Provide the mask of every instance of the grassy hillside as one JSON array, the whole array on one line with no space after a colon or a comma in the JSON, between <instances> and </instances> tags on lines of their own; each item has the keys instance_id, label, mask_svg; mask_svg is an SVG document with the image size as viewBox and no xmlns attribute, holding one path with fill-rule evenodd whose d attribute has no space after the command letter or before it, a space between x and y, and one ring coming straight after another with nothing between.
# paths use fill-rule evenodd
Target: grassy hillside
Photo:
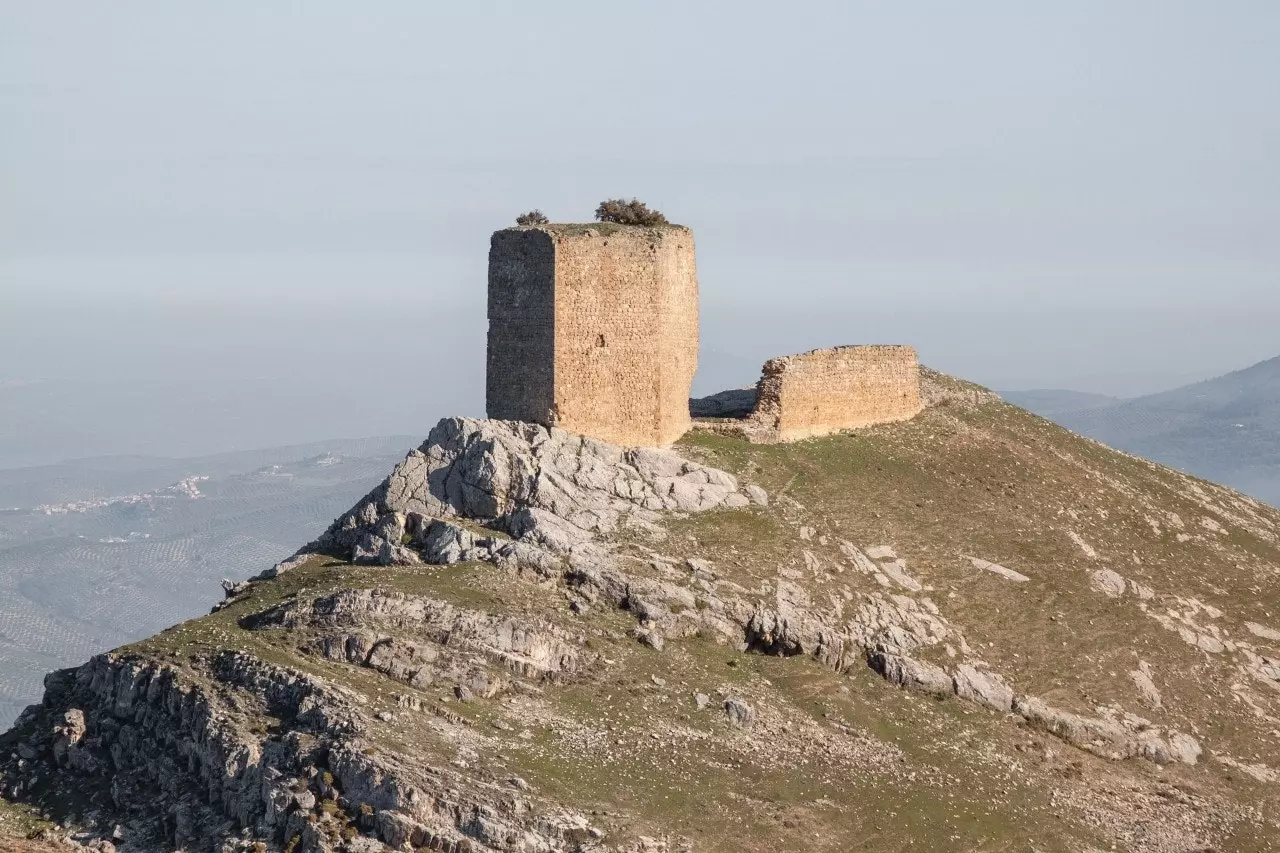
<instances>
[{"instance_id":1,"label":"grassy hillside","mask_svg":"<svg viewBox=\"0 0 1280 853\"><path fill-rule=\"evenodd\" d=\"M442 773L456 789L499 790L544 810L567 806L585 814L613 849L725 851L1086 851L1280 850L1280 513L1236 493L1100 446L1004 402L940 404L907 423L785 445L760 446L717 433L691 432L678 450L766 489L770 504L665 519L663 535L632 531L613 540L629 581L629 610L582 599L569 580L478 563L380 568L318 557L277 579L260 581L226 609L119 651L120 657L162 662L230 706L256 738L283 738L293 723L210 676L212 660L229 649L359 696L364 753L411 779ZM837 624L870 607L899 607L930 623L937 641L915 651L922 660L950 667L962 660L1002 675L1016 691L1089 718L1140 717L1154 727L1193 734L1204 750L1195 766L1111 759L1071 744L1015 714L896 688L850 652L841 662L708 630L703 616L731 594L760 610L788 604ZM469 613L504 617L559 649L556 667L465 655L457 676L416 684L393 664L353 663L332 651L354 633L401 650L406 642L462 653L385 611L363 624L318 617L314 601L343 589L384 590L391 602L443 601ZM663 596L665 608L687 612L689 631L668 631L660 650L635 640L639 604ZM724 710L728 699L750 708L749 724L738 726ZM42 794L53 812L67 807L52 786ZM973 395L954 382L955 400Z\"/></svg>"}]
</instances>

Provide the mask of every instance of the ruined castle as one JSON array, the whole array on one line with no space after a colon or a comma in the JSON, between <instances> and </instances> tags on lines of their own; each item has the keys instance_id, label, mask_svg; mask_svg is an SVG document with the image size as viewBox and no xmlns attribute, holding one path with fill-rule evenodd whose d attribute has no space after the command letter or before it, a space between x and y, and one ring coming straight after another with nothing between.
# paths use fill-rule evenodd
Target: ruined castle
<instances>
[{"instance_id":1,"label":"ruined castle","mask_svg":"<svg viewBox=\"0 0 1280 853\"><path fill-rule=\"evenodd\" d=\"M692 231L677 225L652 228L601 224L593 226L549 225L509 228L493 234L489 256L488 335L486 406L490 418L544 423L625 446L667 446L690 429L688 394L698 361L698 295Z\"/></svg>"},{"instance_id":2,"label":"ruined castle","mask_svg":"<svg viewBox=\"0 0 1280 853\"><path fill-rule=\"evenodd\" d=\"M692 230L674 225L647 227L598 223L590 225L540 225L512 227L495 232L491 240L488 275L487 413L490 418L542 423L624 446L669 446L692 427L689 395L698 357L698 291ZM754 441L791 441L859 427L909 419L921 410L919 363L913 348L901 346L847 346L770 359L746 409L732 413L741 418L740 432Z\"/></svg>"}]
</instances>

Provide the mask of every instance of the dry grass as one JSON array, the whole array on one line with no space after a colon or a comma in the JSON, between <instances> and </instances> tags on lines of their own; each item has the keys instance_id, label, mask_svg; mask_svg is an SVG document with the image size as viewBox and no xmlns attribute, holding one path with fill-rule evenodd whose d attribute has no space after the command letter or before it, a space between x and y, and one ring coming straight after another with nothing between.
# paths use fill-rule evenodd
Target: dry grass
<instances>
[{"instance_id":1,"label":"dry grass","mask_svg":"<svg viewBox=\"0 0 1280 853\"><path fill-rule=\"evenodd\" d=\"M633 617L604 605L575 616L564 586L484 565L382 569L318 559L275 580L257 584L231 607L121 650L177 664L199 681L215 651L232 647L364 693L369 715L385 710L395 718L370 730L369 749L434 766L466 765L477 780L524 777L537 798L591 812L613 841L640 834L684 836L700 851L732 851L1083 850L1129 836L1131 850L1159 849L1161 827L1188 824L1188 834L1233 851L1280 845L1274 818L1277 790L1207 755L1198 766L1159 768L1141 761L1109 762L1074 749L1019 722L956 700L941 701L899 691L863 668L841 676L811 659L763 657L705 637L670 638L660 654L627 637ZM1261 654L1269 645L1244 629L1246 620L1280 628L1280 515L1220 489L1103 448L1002 403L933 408L912 422L788 445L754 446L726 436L692 434L682 451L767 488L771 506L669 519L667 540L620 542L627 570L639 577L665 577L647 558L654 548L673 562L697 555L766 606L781 576L803 586L817 608L879 590L840 553L839 540L893 548L976 657L1008 677L1018 690L1085 713L1109 703L1199 737L1209 750L1242 762L1280 766L1280 693L1241 673L1242 650L1208 655L1153 618L1192 598L1221 612L1195 618ZM309 651L318 636L309 630L244 630L239 619L292 598L306 600L344 588L375 587L437 598L486 612L550 621L582 636L604 663L579 678L516 685L492 698L457 703L445 684L420 690L364 667L324 660ZM1109 598L1092 587L1090 573L1104 567L1154 590L1154 598ZM1162 708L1144 706L1128 672L1146 660L1163 695ZM731 694L757 709L750 733L731 727L718 707ZM964 555L990 560L1030 577L1021 585L973 567ZM696 691L713 697L709 710L694 708ZM422 712L402 711L403 696L416 698ZM1258 711L1238 697L1243 682ZM1097 552L1090 558L1072 534Z\"/></svg>"}]
</instances>

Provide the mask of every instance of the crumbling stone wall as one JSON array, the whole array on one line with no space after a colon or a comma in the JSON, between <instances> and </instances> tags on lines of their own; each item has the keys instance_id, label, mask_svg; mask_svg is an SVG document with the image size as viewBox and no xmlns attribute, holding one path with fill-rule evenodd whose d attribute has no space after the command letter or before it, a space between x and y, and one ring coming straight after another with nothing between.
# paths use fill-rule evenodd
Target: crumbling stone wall
<instances>
[{"instance_id":1,"label":"crumbling stone wall","mask_svg":"<svg viewBox=\"0 0 1280 853\"><path fill-rule=\"evenodd\" d=\"M922 410L919 361L915 350L908 346L842 346L772 359L765 364L757 389L756 404L745 431L755 441L791 441L861 427L910 419Z\"/></svg>"},{"instance_id":2,"label":"crumbling stone wall","mask_svg":"<svg viewBox=\"0 0 1280 853\"><path fill-rule=\"evenodd\" d=\"M489 418L540 422L624 446L666 446L689 429L688 395L698 358L698 295L692 231L680 226L649 228L600 224L527 226L500 230L492 236L489 260L489 322L486 401Z\"/></svg>"}]
</instances>

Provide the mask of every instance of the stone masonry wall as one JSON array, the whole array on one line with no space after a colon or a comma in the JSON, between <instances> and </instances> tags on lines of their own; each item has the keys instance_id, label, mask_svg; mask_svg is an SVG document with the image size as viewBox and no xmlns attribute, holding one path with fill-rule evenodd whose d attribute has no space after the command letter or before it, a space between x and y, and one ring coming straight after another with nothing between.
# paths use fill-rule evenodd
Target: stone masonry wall
<instances>
[{"instance_id":1,"label":"stone masonry wall","mask_svg":"<svg viewBox=\"0 0 1280 853\"><path fill-rule=\"evenodd\" d=\"M554 244L549 234L535 229L509 229L493 233L489 258L488 285L488 321L486 400L488 416L497 419L548 424L554 407Z\"/></svg>"},{"instance_id":2,"label":"stone masonry wall","mask_svg":"<svg viewBox=\"0 0 1280 853\"><path fill-rule=\"evenodd\" d=\"M495 232L491 243L489 297L488 416L543 423L625 446L666 446L689 429L688 395L698 358L698 295L692 231L682 227L644 228L600 224L533 226Z\"/></svg>"},{"instance_id":3,"label":"stone masonry wall","mask_svg":"<svg viewBox=\"0 0 1280 853\"><path fill-rule=\"evenodd\" d=\"M765 364L757 389L757 400L747 433L755 441L791 441L849 429L910 419L921 411L920 371L916 350L907 346L843 346L772 359Z\"/></svg>"}]
</instances>

